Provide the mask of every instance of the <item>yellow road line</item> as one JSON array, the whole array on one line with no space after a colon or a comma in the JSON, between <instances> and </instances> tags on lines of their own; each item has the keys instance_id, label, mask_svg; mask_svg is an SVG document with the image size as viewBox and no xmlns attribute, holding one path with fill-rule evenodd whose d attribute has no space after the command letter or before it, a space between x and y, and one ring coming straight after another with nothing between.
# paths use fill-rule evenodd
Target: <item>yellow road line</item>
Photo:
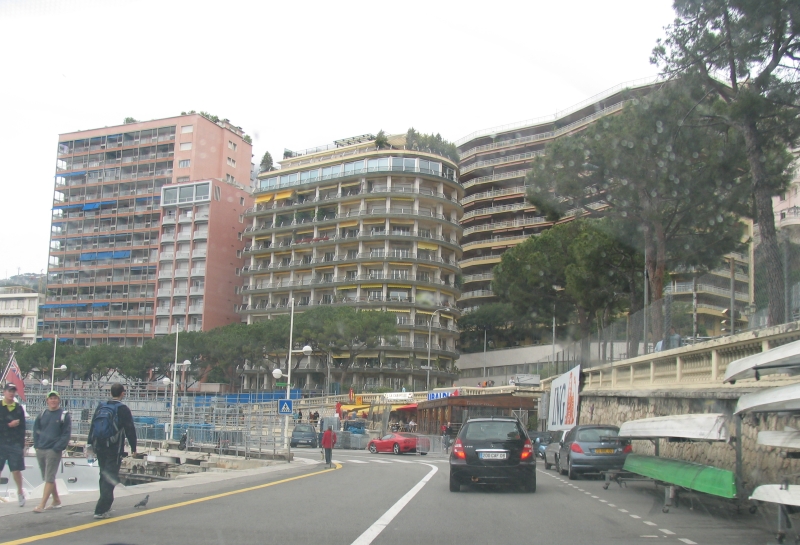
<instances>
[{"instance_id":1,"label":"yellow road line","mask_svg":"<svg viewBox=\"0 0 800 545\"><path fill-rule=\"evenodd\" d=\"M73 527L24 538L0 543L0 545L20 545L60 536L66 535L108 524L110 524L186 506L265 488L341 469L342 465L334 462L335 468L293 477L260 485L204 497L155 508L107 519L103 519Z\"/></svg>"}]
</instances>

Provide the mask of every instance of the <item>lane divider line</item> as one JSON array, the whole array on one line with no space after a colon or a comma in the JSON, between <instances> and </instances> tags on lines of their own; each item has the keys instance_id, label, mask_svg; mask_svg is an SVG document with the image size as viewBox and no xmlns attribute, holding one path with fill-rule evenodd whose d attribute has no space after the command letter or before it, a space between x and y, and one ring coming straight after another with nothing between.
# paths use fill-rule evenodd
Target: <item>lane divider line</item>
<instances>
[{"instance_id":1,"label":"lane divider line","mask_svg":"<svg viewBox=\"0 0 800 545\"><path fill-rule=\"evenodd\" d=\"M0 543L0 545L21 545L55 537L66 535L101 526L115 523L135 518L154 514L173 509L244 493L262 489L281 484L331 472L343 468L337 462L333 468L297 476L233 491L211 495L164 506L152 508L148 510L83 524L69 528Z\"/></svg>"},{"instance_id":2,"label":"lane divider line","mask_svg":"<svg viewBox=\"0 0 800 545\"><path fill-rule=\"evenodd\" d=\"M376 521L355 540L351 545L369 545L389 524L427 483L438 472L438 467L426 463L419 465L426 465L432 469L411 489L392 506Z\"/></svg>"}]
</instances>

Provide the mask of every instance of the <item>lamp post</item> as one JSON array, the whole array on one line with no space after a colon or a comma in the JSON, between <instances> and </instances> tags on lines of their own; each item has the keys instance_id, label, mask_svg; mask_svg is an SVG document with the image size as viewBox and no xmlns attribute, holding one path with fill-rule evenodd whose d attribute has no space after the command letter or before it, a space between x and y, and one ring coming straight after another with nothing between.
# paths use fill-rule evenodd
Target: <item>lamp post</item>
<instances>
[{"instance_id":1,"label":"lamp post","mask_svg":"<svg viewBox=\"0 0 800 545\"><path fill-rule=\"evenodd\" d=\"M435 315L443 310L448 310L444 308L440 308L435 310L431 316L429 323L428 347L427 362L427 377L426 388L429 393L430 389L430 381L431 359L431 350L432 328L433 319Z\"/></svg>"},{"instance_id":2,"label":"lamp post","mask_svg":"<svg viewBox=\"0 0 800 545\"><path fill-rule=\"evenodd\" d=\"M50 384L54 386L54 376L56 368L55 363L56 365L56 350L58 339L57 333L54 337L54 345L52 363L51 375ZM67 365L62 365L58 368L63 371L67 369ZM45 386L48 384L46 380L42 381Z\"/></svg>"},{"instance_id":3,"label":"lamp post","mask_svg":"<svg viewBox=\"0 0 800 545\"><path fill-rule=\"evenodd\" d=\"M286 400L290 399L291 389L292 352L299 352L307 356L311 355L313 351L312 347L308 345L304 346L301 350L296 351L292 349L293 343L294 302L294 298L290 298L291 311L290 312L290 328L287 371L286 396ZM289 444L288 430L289 422L289 415L286 415L284 430L284 439L285 447L288 452ZM282 372L279 368L272 371L273 376L276 380L282 377Z\"/></svg>"},{"instance_id":4,"label":"lamp post","mask_svg":"<svg viewBox=\"0 0 800 545\"><path fill-rule=\"evenodd\" d=\"M173 368L172 389L172 398L170 416L170 424L168 434L165 435L167 442L172 435L174 427L177 381L176 383L177 375L177 370L179 365L185 368L189 367L192 363L188 360L184 360L180 365L178 362L178 346L179 334L181 327L179 323L177 326L176 332L175 355Z\"/></svg>"}]
</instances>

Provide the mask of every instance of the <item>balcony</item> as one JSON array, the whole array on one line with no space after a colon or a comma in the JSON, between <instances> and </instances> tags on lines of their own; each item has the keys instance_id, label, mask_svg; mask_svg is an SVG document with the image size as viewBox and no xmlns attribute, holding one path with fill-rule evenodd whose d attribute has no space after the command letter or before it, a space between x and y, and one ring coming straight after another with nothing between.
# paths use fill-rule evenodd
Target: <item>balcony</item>
<instances>
[{"instance_id":1,"label":"balcony","mask_svg":"<svg viewBox=\"0 0 800 545\"><path fill-rule=\"evenodd\" d=\"M208 235L208 231L207 230L203 230L201 231L195 231L194 234L194 238L197 239L207 239Z\"/></svg>"},{"instance_id":2,"label":"balcony","mask_svg":"<svg viewBox=\"0 0 800 545\"><path fill-rule=\"evenodd\" d=\"M164 242L174 242L175 238L174 234L170 233L169 234L165 233L161 235L161 241Z\"/></svg>"},{"instance_id":3,"label":"balcony","mask_svg":"<svg viewBox=\"0 0 800 545\"><path fill-rule=\"evenodd\" d=\"M160 297L167 297L171 296L171 289L167 288L168 289L159 289L156 294Z\"/></svg>"},{"instance_id":4,"label":"balcony","mask_svg":"<svg viewBox=\"0 0 800 545\"><path fill-rule=\"evenodd\" d=\"M170 261L174 259L175 255L173 252L163 252L159 254L159 261Z\"/></svg>"},{"instance_id":5,"label":"balcony","mask_svg":"<svg viewBox=\"0 0 800 545\"><path fill-rule=\"evenodd\" d=\"M181 252L176 252L176 259L189 259L190 255L190 251L179 251Z\"/></svg>"},{"instance_id":6,"label":"balcony","mask_svg":"<svg viewBox=\"0 0 800 545\"><path fill-rule=\"evenodd\" d=\"M175 296L186 296L187 294L187 289L185 288L175 288L173 292L174 297Z\"/></svg>"},{"instance_id":7,"label":"balcony","mask_svg":"<svg viewBox=\"0 0 800 545\"><path fill-rule=\"evenodd\" d=\"M206 272L205 268L201 268L203 269L192 269L191 274L193 276L204 276Z\"/></svg>"},{"instance_id":8,"label":"balcony","mask_svg":"<svg viewBox=\"0 0 800 545\"><path fill-rule=\"evenodd\" d=\"M171 313L170 308L168 307L157 307L156 310L156 314L157 316L170 315Z\"/></svg>"},{"instance_id":9,"label":"balcony","mask_svg":"<svg viewBox=\"0 0 800 545\"><path fill-rule=\"evenodd\" d=\"M177 240L184 241L192 240L191 239L191 233L187 233L183 232L182 233L178 233L177 238Z\"/></svg>"},{"instance_id":10,"label":"balcony","mask_svg":"<svg viewBox=\"0 0 800 545\"><path fill-rule=\"evenodd\" d=\"M184 278L188 277L189 272L188 269L179 269L174 271L173 276L176 278Z\"/></svg>"},{"instance_id":11,"label":"balcony","mask_svg":"<svg viewBox=\"0 0 800 545\"><path fill-rule=\"evenodd\" d=\"M159 271L158 276L159 279L167 279L172 278L174 274L173 271L169 270L161 270L163 271Z\"/></svg>"},{"instance_id":12,"label":"balcony","mask_svg":"<svg viewBox=\"0 0 800 545\"><path fill-rule=\"evenodd\" d=\"M162 225L168 225L175 224L176 220L174 216L166 216L162 218Z\"/></svg>"},{"instance_id":13,"label":"balcony","mask_svg":"<svg viewBox=\"0 0 800 545\"><path fill-rule=\"evenodd\" d=\"M190 289L190 295L203 295L204 293L204 288L202 287L193 287L191 288Z\"/></svg>"},{"instance_id":14,"label":"balcony","mask_svg":"<svg viewBox=\"0 0 800 545\"><path fill-rule=\"evenodd\" d=\"M156 335L162 335L169 334L169 326L156 326L155 331Z\"/></svg>"},{"instance_id":15,"label":"balcony","mask_svg":"<svg viewBox=\"0 0 800 545\"><path fill-rule=\"evenodd\" d=\"M207 255L207 250L205 249L197 249L192 251L191 256L194 258L202 257L206 257Z\"/></svg>"},{"instance_id":16,"label":"balcony","mask_svg":"<svg viewBox=\"0 0 800 545\"><path fill-rule=\"evenodd\" d=\"M172 313L173 315L178 314L185 314L186 312L186 306L184 305L178 305L180 306L176 306L172 307Z\"/></svg>"},{"instance_id":17,"label":"balcony","mask_svg":"<svg viewBox=\"0 0 800 545\"><path fill-rule=\"evenodd\" d=\"M189 313L192 314L202 314L203 312L203 305L193 305L189 307Z\"/></svg>"}]
</instances>

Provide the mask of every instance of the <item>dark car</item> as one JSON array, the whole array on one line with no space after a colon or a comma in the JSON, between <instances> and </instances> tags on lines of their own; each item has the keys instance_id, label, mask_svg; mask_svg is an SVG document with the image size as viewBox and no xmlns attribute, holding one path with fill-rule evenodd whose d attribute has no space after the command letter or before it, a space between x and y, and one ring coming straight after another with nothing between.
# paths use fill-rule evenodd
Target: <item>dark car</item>
<instances>
[{"instance_id":1,"label":"dark car","mask_svg":"<svg viewBox=\"0 0 800 545\"><path fill-rule=\"evenodd\" d=\"M315 429L313 426L306 424L299 424L293 429L291 437L290 444L293 448L299 445L305 445L315 449L318 443L317 434Z\"/></svg>"},{"instance_id":2,"label":"dark car","mask_svg":"<svg viewBox=\"0 0 800 545\"><path fill-rule=\"evenodd\" d=\"M580 473L598 473L609 470L622 469L627 456L632 450L630 444L617 438L620 429L615 426L593 425L580 425L573 428L566 434L560 444L558 455L555 460L556 470L560 473L566 473L570 479L575 479Z\"/></svg>"},{"instance_id":3,"label":"dark car","mask_svg":"<svg viewBox=\"0 0 800 545\"><path fill-rule=\"evenodd\" d=\"M495 417L471 419L464 424L453 443L449 459L450 473L450 492L458 492L462 484L485 485L505 484L510 485L520 485L528 492L536 492L536 463L532 443L524 429L516 419Z\"/></svg>"}]
</instances>

